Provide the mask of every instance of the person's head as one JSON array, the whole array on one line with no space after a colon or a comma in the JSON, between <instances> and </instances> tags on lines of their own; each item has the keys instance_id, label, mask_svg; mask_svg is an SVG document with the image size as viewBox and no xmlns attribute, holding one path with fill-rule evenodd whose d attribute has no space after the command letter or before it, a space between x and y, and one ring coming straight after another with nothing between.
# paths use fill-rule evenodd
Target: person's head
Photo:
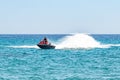
<instances>
[{"instance_id":1,"label":"person's head","mask_svg":"<svg viewBox=\"0 0 120 80\"><path fill-rule=\"evenodd\" d=\"M44 36L44 40L47 40L46 36L45 38Z\"/></svg>"}]
</instances>

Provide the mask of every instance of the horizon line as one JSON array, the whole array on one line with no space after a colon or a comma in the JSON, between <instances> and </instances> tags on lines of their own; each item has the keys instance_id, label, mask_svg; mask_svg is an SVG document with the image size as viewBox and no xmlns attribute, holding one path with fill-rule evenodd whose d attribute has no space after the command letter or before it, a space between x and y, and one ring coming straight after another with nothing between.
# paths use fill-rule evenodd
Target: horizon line
<instances>
[{"instance_id":1,"label":"horizon line","mask_svg":"<svg viewBox=\"0 0 120 80\"><path fill-rule=\"evenodd\" d=\"M73 34L80 34L78 33L3 33L1 34L0 32L0 35L60 35ZM120 34L120 33L79 33L82 34L94 34L92 35L97 34L99 35L100 34L112 34L110 35L115 34Z\"/></svg>"}]
</instances>

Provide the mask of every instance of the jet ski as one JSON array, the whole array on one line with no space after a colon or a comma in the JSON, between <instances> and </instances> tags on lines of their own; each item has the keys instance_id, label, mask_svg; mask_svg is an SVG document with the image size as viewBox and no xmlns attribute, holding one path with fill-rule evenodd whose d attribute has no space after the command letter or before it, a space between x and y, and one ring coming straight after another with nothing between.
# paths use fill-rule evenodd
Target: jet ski
<instances>
[{"instance_id":1,"label":"jet ski","mask_svg":"<svg viewBox=\"0 0 120 80\"><path fill-rule=\"evenodd\" d=\"M40 45L42 44L38 44L36 45L42 49L55 49L55 46L50 44L46 45L47 44Z\"/></svg>"},{"instance_id":2,"label":"jet ski","mask_svg":"<svg viewBox=\"0 0 120 80\"><path fill-rule=\"evenodd\" d=\"M53 45L50 44L52 43L49 43L46 37L44 39L37 44L37 46L41 48L42 49L54 49L56 47Z\"/></svg>"}]
</instances>

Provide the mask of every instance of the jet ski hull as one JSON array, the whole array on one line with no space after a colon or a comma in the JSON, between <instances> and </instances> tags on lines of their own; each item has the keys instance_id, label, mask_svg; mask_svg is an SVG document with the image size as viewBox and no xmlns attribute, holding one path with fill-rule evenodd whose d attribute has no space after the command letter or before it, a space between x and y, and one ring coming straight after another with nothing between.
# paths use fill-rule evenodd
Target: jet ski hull
<instances>
[{"instance_id":1,"label":"jet ski hull","mask_svg":"<svg viewBox=\"0 0 120 80\"><path fill-rule=\"evenodd\" d=\"M55 49L55 46L53 45L42 45L38 44L36 45L42 49Z\"/></svg>"}]
</instances>

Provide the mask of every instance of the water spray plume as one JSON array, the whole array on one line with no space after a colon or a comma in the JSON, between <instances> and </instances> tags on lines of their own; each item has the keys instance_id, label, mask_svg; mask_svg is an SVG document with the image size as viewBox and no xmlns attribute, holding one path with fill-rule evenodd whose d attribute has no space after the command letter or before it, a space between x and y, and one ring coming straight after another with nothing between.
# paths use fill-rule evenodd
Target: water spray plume
<instances>
[{"instance_id":1,"label":"water spray plume","mask_svg":"<svg viewBox=\"0 0 120 80\"><path fill-rule=\"evenodd\" d=\"M96 41L93 37L86 34L82 34L78 33L79 34L72 34L74 35L64 37L63 41L56 46L57 49L68 48L91 48L102 47L100 44L100 42Z\"/></svg>"}]
</instances>

